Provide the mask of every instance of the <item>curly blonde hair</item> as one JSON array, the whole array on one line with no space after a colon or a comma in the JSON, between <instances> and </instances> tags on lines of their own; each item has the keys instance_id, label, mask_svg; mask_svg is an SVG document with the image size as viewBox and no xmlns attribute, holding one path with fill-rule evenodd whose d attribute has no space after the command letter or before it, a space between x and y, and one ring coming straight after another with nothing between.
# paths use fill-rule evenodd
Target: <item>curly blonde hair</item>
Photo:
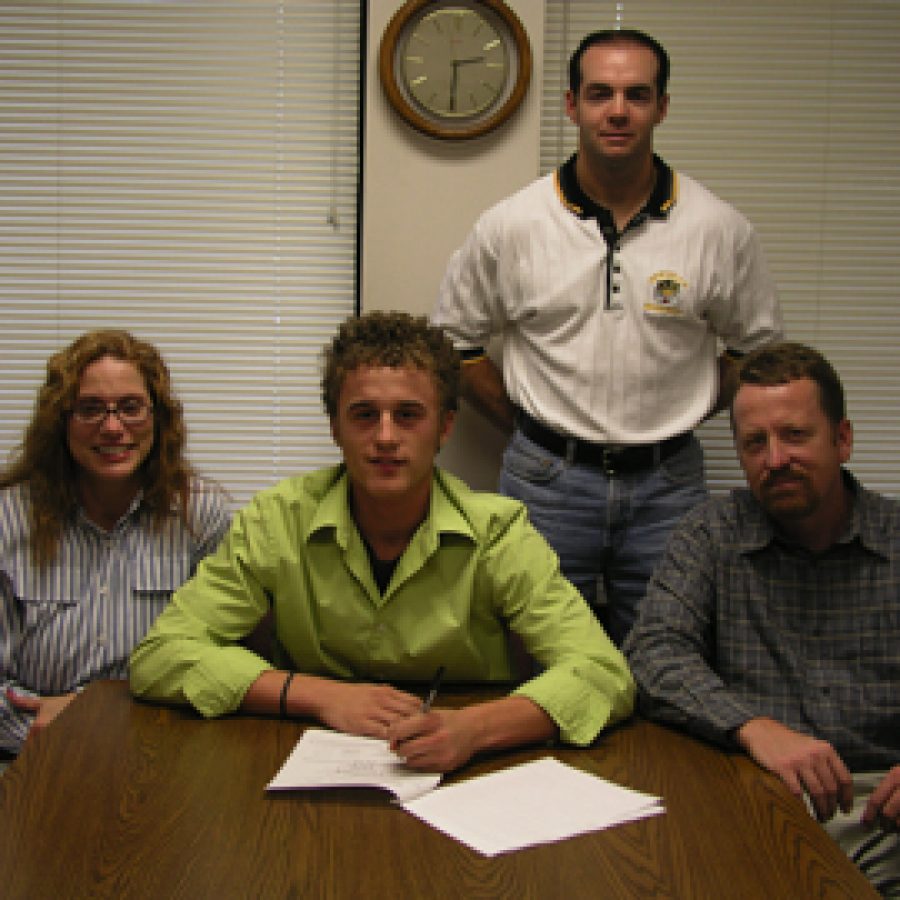
<instances>
[{"instance_id":1,"label":"curly blonde hair","mask_svg":"<svg viewBox=\"0 0 900 900\"><path fill-rule=\"evenodd\" d=\"M450 340L440 328L429 323L426 318L398 311L373 311L356 317L350 317L341 324L336 335L323 351L322 400L327 415L332 419L337 416L339 395L347 374L362 366L398 368L410 366L428 372L434 377L442 414L457 411L460 391L460 358Z\"/></svg>"},{"instance_id":2,"label":"curly blonde hair","mask_svg":"<svg viewBox=\"0 0 900 900\"><path fill-rule=\"evenodd\" d=\"M154 443L139 471L146 506L151 511L155 527L159 528L176 505L186 522L189 490L193 469L185 458L186 432L182 405L174 394L168 369L156 348L123 330L107 329L85 333L64 349L51 356L47 363L45 382L39 390L31 420L10 465L0 475L0 489L27 482L30 496L33 562L41 568L55 560L64 524L72 519L78 507L77 467L68 448L67 423L85 368L107 356L132 364L142 376L154 409Z\"/></svg>"}]
</instances>

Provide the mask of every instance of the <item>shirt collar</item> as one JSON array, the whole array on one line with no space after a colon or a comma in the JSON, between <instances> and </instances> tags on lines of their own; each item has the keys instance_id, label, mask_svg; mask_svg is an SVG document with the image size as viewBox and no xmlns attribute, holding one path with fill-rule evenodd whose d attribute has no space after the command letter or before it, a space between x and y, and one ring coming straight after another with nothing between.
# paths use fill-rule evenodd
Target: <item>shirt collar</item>
<instances>
[{"instance_id":1,"label":"shirt collar","mask_svg":"<svg viewBox=\"0 0 900 900\"><path fill-rule=\"evenodd\" d=\"M331 482L316 507L303 536L304 543L308 543L314 534L323 530L334 530L336 542L346 548L348 535L353 526L349 508L348 489L348 480L345 467L340 465L334 468Z\"/></svg>"},{"instance_id":2,"label":"shirt collar","mask_svg":"<svg viewBox=\"0 0 900 900\"><path fill-rule=\"evenodd\" d=\"M433 527L436 534L457 534L475 540L475 533L470 523L454 499L456 495L452 482L447 479L445 473L436 467L434 477L429 521L433 523Z\"/></svg>"},{"instance_id":3,"label":"shirt collar","mask_svg":"<svg viewBox=\"0 0 900 900\"><path fill-rule=\"evenodd\" d=\"M866 549L886 558L890 556L890 543L889 536L876 520L870 494L848 470L842 468L842 478L851 495L851 516L844 531L835 543L845 545L857 541ZM737 491L743 503L745 519L739 543L739 551L744 554L759 550L776 540L786 543L779 535L773 522L747 488Z\"/></svg>"},{"instance_id":4,"label":"shirt collar","mask_svg":"<svg viewBox=\"0 0 900 900\"><path fill-rule=\"evenodd\" d=\"M471 526L452 499L452 488L446 483L441 471L436 468L433 473L429 513L412 540L422 541L425 550L436 546L440 535L447 533L463 535L475 541L475 536ZM355 526L349 509L349 483L345 467L341 465L335 468L334 479L317 506L304 535L304 542L308 542L315 533L327 529L333 530L336 542L343 548L347 547L348 535Z\"/></svg>"},{"instance_id":5,"label":"shirt collar","mask_svg":"<svg viewBox=\"0 0 900 900\"><path fill-rule=\"evenodd\" d=\"M891 533L877 515L872 493L860 484L850 472L842 470L843 476L853 498L851 518L846 532L839 541L846 544L856 538L867 549L887 559L891 553Z\"/></svg>"},{"instance_id":6,"label":"shirt collar","mask_svg":"<svg viewBox=\"0 0 900 900\"><path fill-rule=\"evenodd\" d=\"M90 519L81 505L78 506L76 515L79 521L93 529L105 533L111 533L119 529L130 519L138 514L139 510L143 503L144 497L143 489L139 489L124 513L109 532L102 528Z\"/></svg>"},{"instance_id":7,"label":"shirt collar","mask_svg":"<svg viewBox=\"0 0 900 900\"><path fill-rule=\"evenodd\" d=\"M572 213L582 219L596 219L602 221L610 219L610 211L594 202L582 189L575 174L577 154L573 154L554 174L557 192L563 205ZM654 154L653 161L657 174L654 190L643 208L636 218L644 216L660 219L666 218L677 201L677 175L658 155Z\"/></svg>"}]
</instances>

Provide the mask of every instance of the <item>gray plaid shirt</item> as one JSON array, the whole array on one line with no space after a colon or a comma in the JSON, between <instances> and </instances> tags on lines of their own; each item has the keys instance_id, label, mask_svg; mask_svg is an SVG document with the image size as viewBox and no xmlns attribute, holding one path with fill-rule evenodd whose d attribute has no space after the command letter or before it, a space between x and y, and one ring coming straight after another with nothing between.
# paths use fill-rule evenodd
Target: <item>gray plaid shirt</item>
<instances>
[{"instance_id":1,"label":"gray plaid shirt","mask_svg":"<svg viewBox=\"0 0 900 900\"><path fill-rule=\"evenodd\" d=\"M641 710L653 718L685 728L703 737L732 747L731 733L751 717L766 716L831 743L852 771L885 769L900 763L900 502L866 490L847 472L843 474L854 495L853 517L842 539L820 556L784 542L747 488L705 502L684 517L650 584L636 624L624 648L641 692Z\"/></svg>"}]
</instances>

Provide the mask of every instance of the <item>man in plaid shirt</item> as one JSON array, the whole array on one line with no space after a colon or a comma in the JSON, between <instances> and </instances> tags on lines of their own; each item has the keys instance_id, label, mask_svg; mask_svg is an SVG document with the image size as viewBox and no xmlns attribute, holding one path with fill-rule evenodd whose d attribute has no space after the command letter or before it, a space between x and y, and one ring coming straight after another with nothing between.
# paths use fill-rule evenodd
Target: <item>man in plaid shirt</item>
<instances>
[{"instance_id":1,"label":"man in plaid shirt","mask_svg":"<svg viewBox=\"0 0 900 900\"><path fill-rule=\"evenodd\" d=\"M866 490L844 467L852 452L853 431L846 417L843 387L833 368L815 349L785 342L757 350L743 361L731 414L736 449L749 486L700 505L682 520L649 586L636 625L624 649L640 689L640 708L649 716L728 747L745 750L758 764L779 776L794 794L805 797L817 816L886 897L900 894L900 502Z\"/></svg>"}]
</instances>

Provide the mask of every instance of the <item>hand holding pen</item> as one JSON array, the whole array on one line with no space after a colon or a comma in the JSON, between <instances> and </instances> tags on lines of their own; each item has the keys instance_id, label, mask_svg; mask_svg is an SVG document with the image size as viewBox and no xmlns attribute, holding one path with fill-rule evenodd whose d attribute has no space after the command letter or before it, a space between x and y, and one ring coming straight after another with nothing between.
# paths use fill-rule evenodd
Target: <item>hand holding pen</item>
<instances>
[{"instance_id":1,"label":"hand holding pen","mask_svg":"<svg viewBox=\"0 0 900 900\"><path fill-rule=\"evenodd\" d=\"M389 730L389 738L391 749L413 768L425 771L451 771L466 762L473 752L472 739L467 723L470 717L464 710L442 708L434 710L433 705L444 679L445 669L442 665L435 673L419 709L419 714L395 721Z\"/></svg>"},{"instance_id":2,"label":"hand holding pen","mask_svg":"<svg viewBox=\"0 0 900 900\"><path fill-rule=\"evenodd\" d=\"M430 687L421 707L421 712L425 713L429 712L435 699L436 699L440 686L442 682L445 670L445 666L440 666L437 670L432 680Z\"/></svg>"}]
</instances>

